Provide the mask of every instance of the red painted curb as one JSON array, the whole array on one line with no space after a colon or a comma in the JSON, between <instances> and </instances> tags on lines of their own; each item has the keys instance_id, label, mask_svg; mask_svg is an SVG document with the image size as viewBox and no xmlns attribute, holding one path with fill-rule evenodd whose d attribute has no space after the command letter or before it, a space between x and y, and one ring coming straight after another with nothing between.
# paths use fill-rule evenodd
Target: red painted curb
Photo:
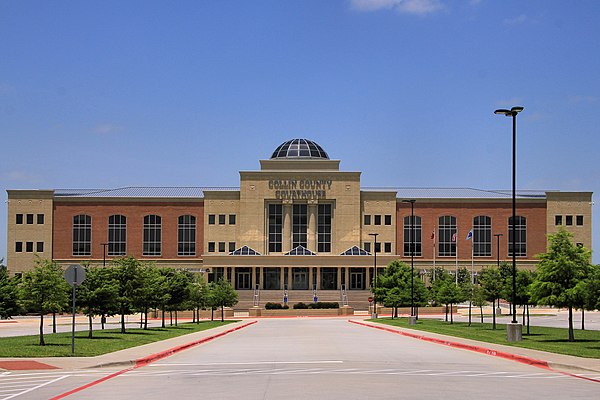
<instances>
[{"instance_id":1,"label":"red painted curb","mask_svg":"<svg viewBox=\"0 0 600 400\"><path fill-rule=\"evenodd\" d=\"M441 339L430 337L412 333L400 331L390 328L382 326L377 326L351 320L348 320L348 322L355 324L389 332L416 339L430 342L455 348L472 351L491 356L507 359L521 363L531 365L536 367L551 370L548 363L549 362L528 357L491 349L479 346L472 345Z\"/></svg>"},{"instance_id":2,"label":"red painted curb","mask_svg":"<svg viewBox=\"0 0 600 400\"><path fill-rule=\"evenodd\" d=\"M96 385L135 369L142 367L156 361L174 354L178 352L195 346L204 343L233 332L254 324L258 321L253 321L248 323L205 338L182 345L145 357L136 360L134 366L122 370L106 376L94 381L51 398L50 400L58 400L79 392Z\"/></svg>"}]
</instances>

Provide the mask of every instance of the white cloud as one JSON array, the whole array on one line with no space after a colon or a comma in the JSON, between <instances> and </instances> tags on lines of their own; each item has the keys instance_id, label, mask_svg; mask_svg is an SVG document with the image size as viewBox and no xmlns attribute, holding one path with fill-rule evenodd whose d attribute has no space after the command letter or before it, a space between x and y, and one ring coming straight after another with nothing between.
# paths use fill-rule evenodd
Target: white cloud
<instances>
[{"instance_id":1,"label":"white cloud","mask_svg":"<svg viewBox=\"0 0 600 400\"><path fill-rule=\"evenodd\" d=\"M507 25L516 25L526 23L524 22L528 21L528 17L525 15L523 14L521 14L517 16L512 18L508 18L503 20L503 23Z\"/></svg>"},{"instance_id":2,"label":"white cloud","mask_svg":"<svg viewBox=\"0 0 600 400\"><path fill-rule=\"evenodd\" d=\"M94 133L103 135L116 133L122 130L124 128L121 126L115 125L113 124L108 123L104 124L100 124L95 126L92 130Z\"/></svg>"},{"instance_id":3,"label":"white cloud","mask_svg":"<svg viewBox=\"0 0 600 400\"><path fill-rule=\"evenodd\" d=\"M368 12L386 9L393 10L399 13L409 14L424 15L443 10L444 6L440 0L351 0L351 6L353 10Z\"/></svg>"}]
</instances>

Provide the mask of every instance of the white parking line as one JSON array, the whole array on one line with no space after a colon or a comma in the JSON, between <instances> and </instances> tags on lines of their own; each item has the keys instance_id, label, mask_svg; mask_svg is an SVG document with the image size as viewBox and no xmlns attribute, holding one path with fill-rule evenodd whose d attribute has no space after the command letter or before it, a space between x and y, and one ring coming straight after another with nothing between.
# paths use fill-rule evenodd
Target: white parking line
<instances>
[{"instance_id":1,"label":"white parking line","mask_svg":"<svg viewBox=\"0 0 600 400\"><path fill-rule=\"evenodd\" d=\"M36 386L32 387L28 389L12 395L4 398L3 400L8 400L22 395L38 389L42 387L56 382L66 378L70 376L71 375L64 375Z\"/></svg>"}]
</instances>

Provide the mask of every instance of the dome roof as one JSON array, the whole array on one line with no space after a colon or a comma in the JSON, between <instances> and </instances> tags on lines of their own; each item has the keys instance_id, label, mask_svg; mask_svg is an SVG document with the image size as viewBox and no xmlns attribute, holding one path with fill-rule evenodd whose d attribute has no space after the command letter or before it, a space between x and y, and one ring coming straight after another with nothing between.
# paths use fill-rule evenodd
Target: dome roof
<instances>
[{"instance_id":1,"label":"dome roof","mask_svg":"<svg viewBox=\"0 0 600 400\"><path fill-rule=\"evenodd\" d=\"M283 143L276 148L271 157L271 159L287 159L291 158L296 159L329 159L328 155L319 144L307 139L293 139Z\"/></svg>"}]
</instances>

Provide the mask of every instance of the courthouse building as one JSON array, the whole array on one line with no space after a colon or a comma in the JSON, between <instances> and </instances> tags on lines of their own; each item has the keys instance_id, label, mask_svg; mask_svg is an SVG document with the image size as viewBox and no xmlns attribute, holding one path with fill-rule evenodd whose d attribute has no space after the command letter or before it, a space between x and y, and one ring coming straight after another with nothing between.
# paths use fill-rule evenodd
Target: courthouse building
<instances>
[{"instance_id":1,"label":"courthouse building","mask_svg":"<svg viewBox=\"0 0 600 400\"><path fill-rule=\"evenodd\" d=\"M304 139L294 139L279 145L268 159L260 160L260 170L241 171L239 188L188 187L130 187L111 189L8 190L8 230L7 267L14 274L32 269L35 255L54 260L63 265L86 262L96 265L109 264L112 259L127 256L204 274L208 280L227 278L239 292L241 309L255 302L282 301L285 294L290 303L312 301L315 295L321 300L346 302L358 309L366 308L376 251L377 265L380 269L394 259L410 262L411 229L414 223L414 266L422 274L434 265L454 272L457 266L478 269L500 261L510 261L515 250L518 267L534 268L536 255L547 250L547 235L563 228L573 233L575 241L591 249L592 192L517 191L517 219L512 221L512 195L510 190L486 190L466 188L361 187L361 172L340 170L340 160L330 159L327 152L315 142ZM414 221L411 216L411 203L405 200L414 200ZM516 238L512 237L512 223L516 225Z\"/></svg>"}]
</instances>

